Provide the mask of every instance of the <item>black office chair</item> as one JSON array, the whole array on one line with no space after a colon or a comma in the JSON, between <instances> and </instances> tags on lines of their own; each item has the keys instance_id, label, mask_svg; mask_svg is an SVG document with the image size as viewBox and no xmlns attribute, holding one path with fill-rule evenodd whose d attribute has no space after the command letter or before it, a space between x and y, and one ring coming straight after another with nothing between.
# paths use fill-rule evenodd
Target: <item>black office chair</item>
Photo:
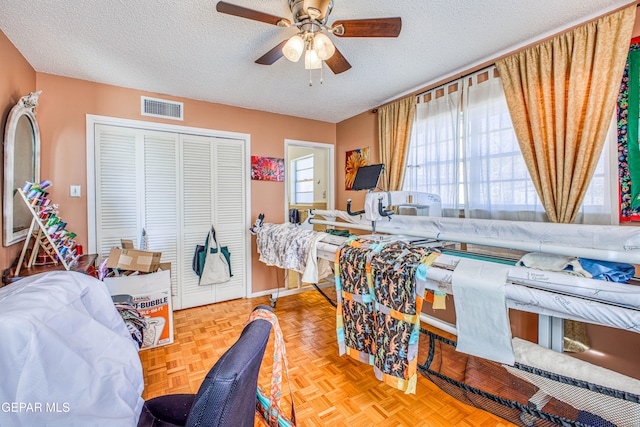
<instances>
[{"instance_id":1,"label":"black office chair","mask_svg":"<svg viewBox=\"0 0 640 427\"><path fill-rule=\"evenodd\" d=\"M256 319L245 327L237 341L222 356L211 369L201 385L197 394L177 394L161 396L146 401L139 419L138 427L200 426L205 427L243 427L254 426L257 384L260 367L271 330L271 323L263 319ZM253 310L260 308L273 311L269 306L260 305Z\"/></svg>"}]
</instances>

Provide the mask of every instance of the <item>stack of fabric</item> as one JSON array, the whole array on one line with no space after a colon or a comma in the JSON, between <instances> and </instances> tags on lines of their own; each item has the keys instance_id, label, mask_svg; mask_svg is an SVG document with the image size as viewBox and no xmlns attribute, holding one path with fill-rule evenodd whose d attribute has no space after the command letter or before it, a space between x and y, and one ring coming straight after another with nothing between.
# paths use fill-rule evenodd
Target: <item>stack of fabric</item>
<instances>
[{"instance_id":1,"label":"stack of fabric","mask_svg":"<svg viewBox=\"0 0 640 427\"><path fill-rule=\"evenodd\" d=\"M132 338L137 344L139 349L142 345L144 340L144 333L147 328L147 323L142 315L136 309L132 302L132 297L129 295L116 295L112 297L115 307L122 318Z\"/></svg>"}]
</instances>

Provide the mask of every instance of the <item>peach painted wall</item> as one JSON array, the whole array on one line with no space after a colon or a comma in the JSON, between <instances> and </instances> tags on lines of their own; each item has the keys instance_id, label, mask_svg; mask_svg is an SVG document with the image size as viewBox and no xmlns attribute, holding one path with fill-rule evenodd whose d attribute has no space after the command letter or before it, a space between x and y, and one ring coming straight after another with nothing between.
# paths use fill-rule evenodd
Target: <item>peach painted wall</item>
<instances>
[{"instance_id":1,"label":"peach painted wall","mask_svg":"<svg viewBox=\"0 0 640 427\"><path fill-rule=\"evenodd\" d=\"M36 90L36 72L15 47L2 31L0 31L0 58L2 58L0 68L0 137L4 142L4 131L7 118L11 109L18 101L22 97ZM0 248L0 268L4 269L9 266L19 253L22 247L22 243ZM3 170L3 162L0 162L0 170ZM2 191L0 188L0 195Z\"/></svg>"},{"instance_id":2,"label":"peach painted wall","mask_svg":"<svg viewBox=\"0 0 640 427\"><path fill-rule=\"evenodd\" d=\"M637 10L636 13L636 19L633 30L632 34L632 38L640 36L640 11Z\"/></svg>"},{"instance_id":3,"label":"peach painted wall","mask_svg":"<svg viewBox=\"0 0 640 427\"><path fill-rule=\"evenodd\" d=\"M41 176L54 182L50 196L60 207L61 215L77 235L79 244L87 245L86 153L85 142L86 114L92 114L138 120L159 122L249 134L251 135L251 154L284 158L284 139L301 140L336 144L336 124L234 107L101 84L36 72L0 30L0 56L3 60L0 70L0 97L2 104L2 130L9 111L19 98L34 90L43 90L37 112L42 138L42 157ZM252 220L262 211L269 222L284 222L284 183L251 181ZM145 95L184 102L185 120L180 122L140 116L140 95ZM276 269L267 267L258 261L254 238L252 244L253 261L252 266L254 292L274 288L276 284ZM20 251L22 244L0 249L0 269L8 267ZM82 185L82 198L69 198L70 184Z\"/></svg>"},{"instance_id":4,"label":"peach painted wall","mask_svg":"<svg viewBox=\"0 0 640 427\"><path fill-rule=\"evenodd\" d=\"M367 111L337 124L336 134L337 136L335 173L336 187L335 209L346 210L347 199L352 199L352 204L353 210L362 210L366 192L360 191L345 190L345 176L346 152L351 150L369 147L370 164L374 164L379 163L378 134L377 113Z\"/></svg>"},{"instance_id":5,"label":"peach painted wall","mask_svg":"<svg viewBox=\"0 0 640 427\"><path fill-rule=\"evenodd\" d=\"M87 242L86 132L86 115L90 114L164 123L250 134L251 138L251 154L284 158L284 139L304 140L335 144L335 124L234 107L101 84L36 72L36 86L43 91L38 110L38 118L42 135L42 159L41 176L52 181L51 199L60 205L60 215L69 223L69 229L78 233L77 242L86 246ZM284 222L284 183L251 181L252 221L261 212L266 213L266 220L272 222ZM181 122L144 117L140 113L140 95L145 95L184 102L185 121ZM275 288L275 269L267 267L258 261L253 238L252 246L253 258L252 267L254 292ZM82 198L69 198L69 188L70 184L82 185Z\"/></svg>"}]
</instances>

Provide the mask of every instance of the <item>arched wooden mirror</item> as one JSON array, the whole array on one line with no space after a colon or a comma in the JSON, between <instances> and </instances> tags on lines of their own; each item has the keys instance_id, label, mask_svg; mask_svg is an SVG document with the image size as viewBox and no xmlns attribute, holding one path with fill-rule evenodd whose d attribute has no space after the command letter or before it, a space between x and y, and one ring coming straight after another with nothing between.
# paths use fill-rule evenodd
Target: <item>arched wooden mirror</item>
<instances>
[{"instance_id":1,"label":"arched wooden mirror","mask_svg":"<svg viewBox=\"0 0 640 427\"><path fill-rule=\"evenodd\" d=\"M5 126L4 149L3 226L3 246L8 246L25 239L28 233L32 219L32 215L17 190L25 185L25 182L40 182L40 133L35 114L35 110L41 90L22 97L10 112Z\"/></svg>"}]
</instances>

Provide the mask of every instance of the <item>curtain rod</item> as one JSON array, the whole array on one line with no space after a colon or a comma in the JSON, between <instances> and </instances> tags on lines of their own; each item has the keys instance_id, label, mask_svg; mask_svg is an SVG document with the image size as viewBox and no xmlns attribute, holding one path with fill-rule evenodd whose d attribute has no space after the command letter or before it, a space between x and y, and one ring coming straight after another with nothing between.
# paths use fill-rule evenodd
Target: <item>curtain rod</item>
<instances>
[{"instance_id":1,"label":"curtain rod","mask_svg":"<svg viewBox=\"0 0 640 427\"><path fill-rule=\"evenodd\" d=\"M437 86L432 86L425 90L414 95L409 95L406 97L413 96L419 97L429 92L443 88L448 84L453 82L457 80L460 80L485 70L488 70L496 64L492 63L482 68L468 72L469 73L451 79L444 82L440 81ZM405 97L388 102L370 111L374 114L378 112L378 109L384 106L403 98Z\"/></svg>"},{"instance_id":2,"label":"curtain rod","mask_svg":"<svg viewBox=\"0 0 640 427\"><path fill-rule=\"evenodd\" d=\"M475 70L469 72L465 74L447 81L437 86L434 86L424 90L424 91L415 94L416 98L431 91L437 90L445 87L450 83L452 83L457 80L461 80L465 78L490 69L495 66L495 62L482 68Z\"/></svg>"},{"instance_id":3,"label":"curtain rod","mask_svg":"<svg viewBox=\"0 0 640 427\"><path fill-rule=\"evenodd\" d=\"M444 87L448 84L453 82L457 80L460 80L475 74L480 73L486 70L488 70L496 64L492 63L482 68L473 70L465 74L455 78L453 78L436 86L433 86L425 90L414 95L407 95L410 96L414 96L418 97L427 93L431 91L437 90ZM384 104L379 107L372 109L371 113L377 113L379 108L388 104L396 101L391 101L391 102Z\"/></svg>"}]
</instances>

